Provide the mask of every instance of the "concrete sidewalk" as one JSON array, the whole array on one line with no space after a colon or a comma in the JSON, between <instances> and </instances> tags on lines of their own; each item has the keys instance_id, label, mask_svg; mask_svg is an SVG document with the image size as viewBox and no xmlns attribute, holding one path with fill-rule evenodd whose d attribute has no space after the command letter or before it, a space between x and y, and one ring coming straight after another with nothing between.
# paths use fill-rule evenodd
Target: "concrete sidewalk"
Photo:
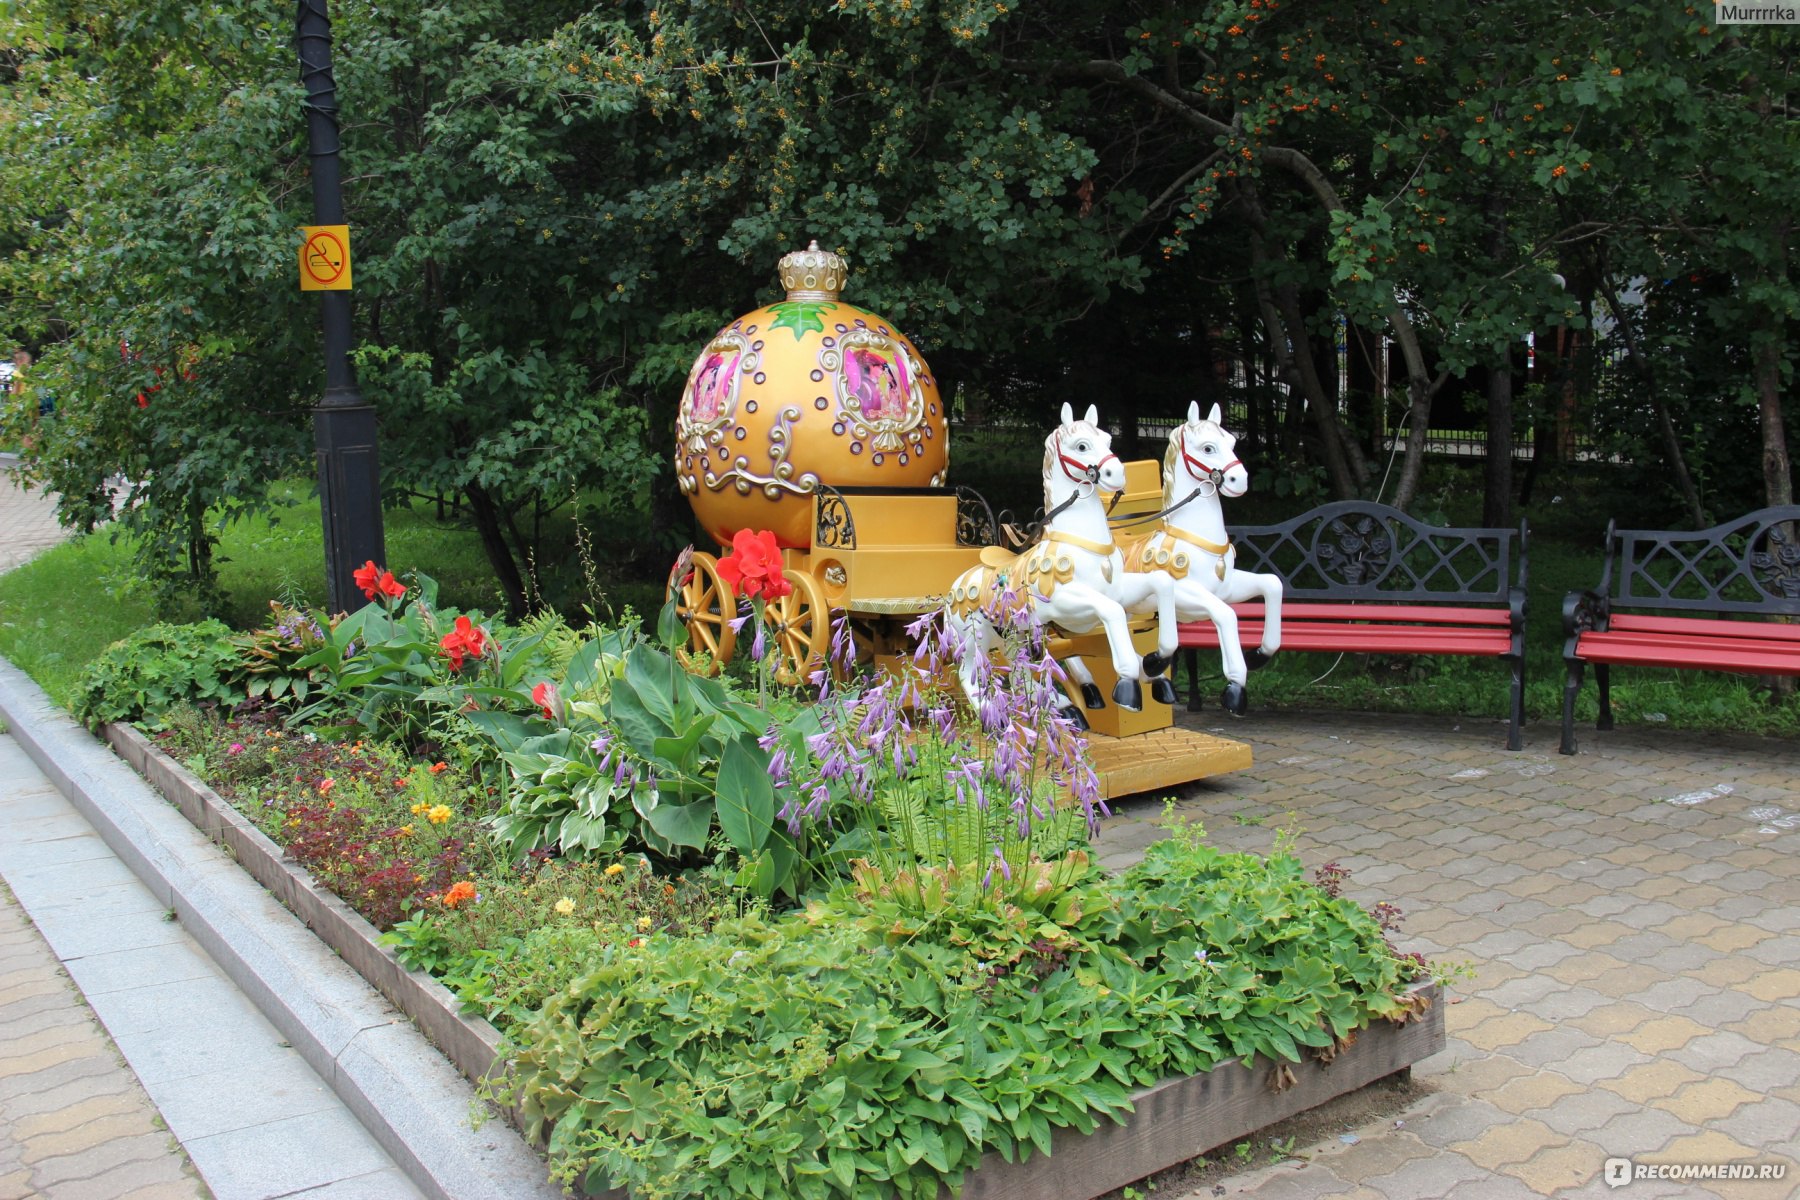
<instances>
[{"instance_id":1,"label":"concrete sidewalk","mask_svg":"<svg viewBox=\"0 0 1800 1200\"><path fill-rule=\"evenodd\" d=\"M6 992L19 1002L0 1006L0 1197L197 1196L326 1200L420 1195L321 1079L63 796L7 735L0 741L0 873L16 899Z\"/></svg>"},{"instance_id":2,"label":"concrete sidewalk","mask_svg":"<svg viewBox=\"0 0 1800 1200\"><path fill-rule=\"evenodd\" d=\"M313 1069L299 1055L31 760L9 733L0 736L0 963L6 982L0 989L0 1198L214 1197L409 1200L421 1194ZM18 485L11 463L0 461L0 571L13 567L62 540L49 497Z\"/></svg>"}]
</instances>

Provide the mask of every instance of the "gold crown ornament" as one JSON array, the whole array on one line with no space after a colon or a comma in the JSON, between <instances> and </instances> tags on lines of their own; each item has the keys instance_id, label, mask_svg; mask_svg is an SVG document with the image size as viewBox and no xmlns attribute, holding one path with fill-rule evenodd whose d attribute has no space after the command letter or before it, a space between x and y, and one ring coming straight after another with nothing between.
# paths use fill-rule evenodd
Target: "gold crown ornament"
<instances>
[{"instance_id":1,"label":"gold crown ornament","mask_svg":"<svg viewBox=\"0 0 1800 1200\"><path fill-rule=\"evenodd\" d=\"M807 250L788 253L779 260L779 277L789 300L836 301L841 294L848 272L848 265L842 257L830 251L822 250L816 239L810 242Z\"/></svg>"}]
</instances>

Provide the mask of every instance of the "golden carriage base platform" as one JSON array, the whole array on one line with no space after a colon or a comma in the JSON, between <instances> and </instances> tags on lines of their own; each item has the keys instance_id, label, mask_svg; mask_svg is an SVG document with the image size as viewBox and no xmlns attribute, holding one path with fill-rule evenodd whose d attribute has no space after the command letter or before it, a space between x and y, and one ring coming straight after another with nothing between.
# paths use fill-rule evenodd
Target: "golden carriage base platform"
<instances>
[{"instance_id":1,"label":"golden carriage base platform","mask_svg":"<svg viewBox=\"0 0 1800 1200\"><path fill-rule=\"evenodd\" d=\"M1089 757L1100 783L1100 797L1106 800L1160 792L1169 788L1252 766L1252 748L1246 743L1195 730L1175 726L1172 707L1145 695L1141 712L1131 713L1111 703L1101 710L1082 709L1090 727L1088 733ZM1104 696L1110 696L1115 679L1104 635L1097 633L1052 641L1052 652L1060 659L1067 653L1080 654ZM1143 630L1133 637L1141 654L1154 649L1154 630ZM1079 705L1078 691L1071 694Z\"/></svg>"}]
</instances>

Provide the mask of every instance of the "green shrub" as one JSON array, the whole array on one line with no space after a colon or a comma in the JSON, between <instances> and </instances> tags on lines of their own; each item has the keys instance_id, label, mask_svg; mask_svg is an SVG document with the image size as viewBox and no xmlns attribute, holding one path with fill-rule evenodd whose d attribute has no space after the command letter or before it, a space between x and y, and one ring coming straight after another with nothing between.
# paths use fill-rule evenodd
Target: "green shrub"
<instances>
[{"instance_id":1,"label":"green shrub","mask_svg":"<svg viewBox=\"0 0 1800 1200\"><path fill-rule=\"evenodd\" d=\"M231 632L222 622L212 619L193 624L158 624L139 630L111 645L87 666L77 682L71 708L74 717L90 727L124 719L158 729L164 714L177 707L208 701L230 704L242 698L239 653L230 641Z\"/></svg>"},{"instance_id":2,"label":"green shrub","mask_svg":"<svg viewBox=\"0 0 1800 1200\"><path fill-rule=\"evenodd\" d=\"M511 1027L515 1066L502 1098L519 1104L526 1136L544 1141L557 1178L592 1189L623 1185L642 1197L937 1197L994 1149L1012 1161L1050 1148L1054 1129L1087 1132L1130 1111L1130 1091L1163 1077L1211 1069L1237 1054L1296 1062L1307 1049L1326 1059L1375 1018L1408 1019L1418 1003L1403 993L1411 969L1392 955L1374 918L1301 877L1294 859L1217 853L1193 833L1167 841L1143 870L1108 881L1079 853L990 874L984 864L858 869L853 880L799 914L725 921L703 936L607 944L569 975L533 1019Z\"/></svg>"}]
</instances>

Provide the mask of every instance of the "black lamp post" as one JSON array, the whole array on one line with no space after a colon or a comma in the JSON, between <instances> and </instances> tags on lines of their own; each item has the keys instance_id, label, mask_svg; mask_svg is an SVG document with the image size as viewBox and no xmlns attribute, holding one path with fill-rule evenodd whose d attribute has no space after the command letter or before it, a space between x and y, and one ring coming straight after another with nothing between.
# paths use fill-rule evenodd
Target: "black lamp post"
<instances>
[{"instance_id":1,"label":"black lamp post","mask_svg":"<svg viewBox=\"0 0 1800 1200\"><path fill-rule=\"evenodd\" d=\"M375 411L362 399L348 355L352 336L350 297L347 290L321 291L326 388L314 412L316 456L325 544L329 607L332 612L348 611L361 602L351 574L367 560L386 566L381 507ZM340 179L338 112L331 66L330 26L325 0L298 0L297 37L307 116L315 222L320 225L344 224Z\"/></svg>"}]
</instances>

